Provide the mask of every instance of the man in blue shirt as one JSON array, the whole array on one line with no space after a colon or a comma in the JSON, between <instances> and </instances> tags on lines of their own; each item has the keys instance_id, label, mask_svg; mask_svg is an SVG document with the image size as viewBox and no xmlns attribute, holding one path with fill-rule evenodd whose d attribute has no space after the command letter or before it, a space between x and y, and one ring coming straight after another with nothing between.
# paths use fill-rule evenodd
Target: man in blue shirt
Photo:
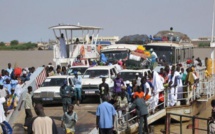
<instances>
[{"instance_id":1,"label":"man in blue shirt","mask_svg":"<svg viewBox=\"0 0 215 134\"><path fill-rule=\"evenodd\" d=\"M13 68L11 68L11 63L8 63L8 68L6 70L9 74L10 77L13 71Z\"/></svg>"},{"instance_id":2,"label":"man in blue shirt","mask_svg":"<svg viewBox=\"0 0 215 134\"><path fill-rule=\"evenodd\" d=\"M82 77L77 75L79 74L76 72L74 72L75 77L73 79L74 86L75 90L75 94L77 101L77 103L78 107L81 99L81 91L82 93L81 89L82 85L81 86L82 82Z\"/></svg>"},{"instance_id":3,"label":"man in blue shirt","mask_svg":"<svg viewBox=\"0 0 215 134\"><path fill-rule=\"evenodd\" d=\"M103 99L103 103L100 104L97 109L96 116L97 116L96 120L96 124L97 130L99 127L100 134L112 134L113 132L114 122L114 118L116 114L116 112L115 108L111 104L107 102L108 100L108 96L104 95L102 99Z\"/></svg>"}]
</instances>

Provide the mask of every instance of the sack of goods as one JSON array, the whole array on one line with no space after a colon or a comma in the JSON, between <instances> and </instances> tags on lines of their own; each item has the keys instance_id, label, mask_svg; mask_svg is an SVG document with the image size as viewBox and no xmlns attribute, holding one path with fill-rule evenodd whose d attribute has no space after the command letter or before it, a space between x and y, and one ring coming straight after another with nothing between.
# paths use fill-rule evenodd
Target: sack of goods
<instances>
[{"instance_id":1,"label":"sack of goods","mask_svg":"<svg viewBox=\"0 0 215 134\"><path fill-rule=\"evenodd\" d=\"M130 54L129 59L131 60L140 61L141 59L141 57L133 55L134 54Z\"/></svg>"}]
</instances>

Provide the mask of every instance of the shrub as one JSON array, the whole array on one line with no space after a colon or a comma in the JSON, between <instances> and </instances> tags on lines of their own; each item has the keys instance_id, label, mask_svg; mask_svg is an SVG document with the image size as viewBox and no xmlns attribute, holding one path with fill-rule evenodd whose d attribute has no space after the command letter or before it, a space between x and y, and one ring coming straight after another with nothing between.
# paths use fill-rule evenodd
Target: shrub
<instances>
[{"instance_id":1,"label":"shrub","mask_svg":"<svg viewBox=\"0 0 215 134\"><path fill-rule=\"evenodd\" d=\"M10 43L11 46L18 45L19 44L18 40L12 40Z\"/></svg>"},{"instance_id":2,"label":"shrub","mask_svg":"<svg viewBox=\"0 0 215 134\"><path fill-rule=\"evenodd\" d=\"M5 46L5 43L4 42L0 42L0 46Z\"/></svg>"},{"instance_id":3,"label":"shrub","mask_svg":"<svg viewBox=\"0 0 215 134\"><path fill-rule=\"evenodd\" d=\"M27 43L17 45L5 46L0 46L0 50L26 50L33 49L37 47L37 44L29 42Z\"/></svg>"}]
</instances>

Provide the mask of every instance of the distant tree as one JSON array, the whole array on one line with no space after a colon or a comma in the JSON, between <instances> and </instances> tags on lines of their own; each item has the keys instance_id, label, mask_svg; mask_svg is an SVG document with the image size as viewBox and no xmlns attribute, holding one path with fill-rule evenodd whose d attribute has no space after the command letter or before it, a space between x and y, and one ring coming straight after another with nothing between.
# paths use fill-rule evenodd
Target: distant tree
<instances>
[{"instance_id":1,"label":"distant tree","mask_svg":"<svg viewBox=\"0 0 215 134\"><path fill-rule=\"evenodd\" d=\"M19 44L18 40L12 40L10 43L11 46L14 46Z\"/></svg>"},{"instance_id":2,"label":"distant tree","mask_svg":"<svg viewBox=\"0 0 215 134\"><path fill-rule=\"evenodd\" d=\"M0 42L0 46L5 46L5 43L4 42Z\"/></svg>"},{"instance_id":3,"label":"distant tree","mask_svg":"<svg viewBox=\"0 0 215 134\"><path fill-rule=\"evenodd\" d=\"M210 43L200 43L199 42L198 47L210 47Z\"/></svg>"}]
</instances>

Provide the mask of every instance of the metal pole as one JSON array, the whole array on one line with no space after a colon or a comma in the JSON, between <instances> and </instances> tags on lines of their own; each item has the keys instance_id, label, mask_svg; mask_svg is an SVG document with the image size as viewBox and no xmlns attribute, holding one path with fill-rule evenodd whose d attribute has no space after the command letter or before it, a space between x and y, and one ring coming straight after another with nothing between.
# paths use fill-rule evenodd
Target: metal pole
<instances>
[{"instance_id":1,"label":"metal pole","mask_svg":"<svg viewBox=\"0 0 215 134\"><path fill-rule=\"evenodd\" d=\"M213 11L212 24L212 31L211 44L213 42L214 30L214 24L215 10L215 0L214 0Z\"/></svg>"},{"instance_id":2,"label":"metal pole","mask_svg":"<svg viewBox=\"0 0 215 134\"><path fill-rule=\"evenodd\" d=\"M167 113L166 115L165 128L165 134L170 134L170 122L171 120L170 113Z\"/></svg>"},{"instance_id":3,"label":"metal pole","mask_svg":"<svg viewBox=\"0 0 215 134\"><path fill-rule=\"evenodd\" d=\"M182 134L182 116L180 114L180 134Z\"/></svg>"},{"instance_id":4,"label":"metal pole","mask_svg":"<svg viewBox=\"0 0 215 134\"><path fill-rule=\"evenodd\" d=\"M209 134L209 120L207 120L207 134Z\"/></svg>"},{"instance_id":5,"label":"metal pole","mask_svg":"<svg viewBox=\"0 0 215 134\"><path fill-rule=\"evenodd\" d=\"M192 134L195 134L195 116L193 116L192 119Z\"/></svg>"},{"instance_id":6,"label":"metal pole","mask_svg":"<svg viewBox=\"0 0 215 134\"><path fill-rule=\"evenodd\" d=\"M211 54L212 64L212 76L214 73L214 46L215 48L214 43L214 26L215 12L215 0L214 1L213 5L214 3L213 7L213 11L212 24L212 32L211 43L211 47L213 47Z\"/></svg>"}]
</instances>

